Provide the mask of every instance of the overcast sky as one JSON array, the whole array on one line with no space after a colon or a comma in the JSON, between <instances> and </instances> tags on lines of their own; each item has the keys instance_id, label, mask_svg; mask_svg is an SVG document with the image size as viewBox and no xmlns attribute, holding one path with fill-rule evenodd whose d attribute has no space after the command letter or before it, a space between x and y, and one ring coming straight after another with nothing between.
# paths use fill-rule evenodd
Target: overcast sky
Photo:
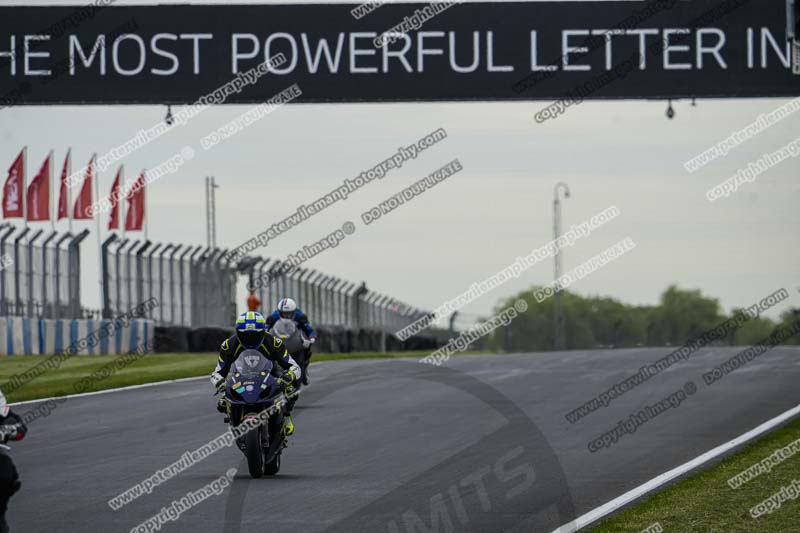
<instances>
[{"instance_id":1,"label":"overcast sky","mask_svg":"<svg viewBox=\"0 0 800 533\"><path fill-rule=\"evenodd\" d=\"M632 304L655 304L668 284L697 289L719 299L724 309L749 305L782 286L790 289L791 299L776 307L772 315L800 303L800 252L797 238L800 222L800 161L792 158L774 167L732 195L710 203L704 193L765 153L774 151L800 135L800 113L796 113L691 175L684 170L682 163L788 100L760 100L675 102L676 119L665 119L666 102L585 102L557 119L537 125L532 116L547 103L287 105L208 152L201 150L198 139L251 107L235 105L212 108L124 159L129 177L137 169L154 166L190 145L197 156L178 171L148 186L148 226L151 240L199 244L205 243L204 176L215 175L220 187L217 192L218 243L225 248L237 245L332 189L433 130L444 127L449 137L383 179L372 183L261 248L262 255L281 258L352 220L358 229L339 246L314 258L307 266L354 281L365 280L369 287L423 308L434 308L551 239L553 184L565 180L573 194L563 205L564 227L581 222L612 205L619 208L621 215L563 253L565 272L627 236L636 243L635 249L569 288L582 295L607 295ZM53 148L59 170L68 146L72 148L74 170L85 163L93 152L103 153L163 119L165 106L13 107L0 111L0 162L5 170L23 145L28 145L29 177ZM367 227L361 222L360 214L456 157L465 169ZM533 285L552 282L552 261L545 261L465 308L468 318L488 313L499 300ZM95 237L83 243L84 306L99 307ZM107 194L115 173L110 169L100 175L101 193Z\"/></svg>"}]
</instances>

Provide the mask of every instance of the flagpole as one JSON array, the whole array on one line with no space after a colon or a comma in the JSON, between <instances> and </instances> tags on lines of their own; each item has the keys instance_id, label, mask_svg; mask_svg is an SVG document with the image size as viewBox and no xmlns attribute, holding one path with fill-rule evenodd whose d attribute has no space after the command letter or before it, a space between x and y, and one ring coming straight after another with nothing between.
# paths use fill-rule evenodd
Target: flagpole
<instances>
[{"instance_id":1,"label":"flagpole","mask_svg":"<svg viewBox=\"0 0 800 533\"><path fill-rule=\"evenodd\" d=\"M26 177L27 169L27 146L24 146L23 151L23 167L22 171L23 183L23 187L21 193L21 198L23 209L23 217L24 227L27 228L28 227L27 214L27 175Z\"/></svg>"},{"instance_id":2,"label":"flagpole","mask_svg":"<svg viewBox=\"0 0 800 533\"><path fill-rule=\"evenodd\" d=\"M73 230L72 223L73 219L73 215L72 194L71 195L72 185L69 178L73 177L72 176L71 169L71 146L68 150L67 177L68 177L67 188L67 203L68 225L68 230L71 235Z\"/></svg>"},{"instance_id":3,"label":"flagpole","mask_svg":"<svg viewBox=\"0 0 800 533\"><path fill-rule=\"evenodd\" d=\"M125 204L127 200L127 194L125 194L124 185L124 164L120 169L120 178L118 190L119 198L117 203L118 207L118 224L123 239L125 238L126 222L126 215Z\"/></svg>"},{"instance_id":4,"label":"flagpole","mask_svg":"<svg viewBox=\"0 0 800 533\"><path fill-rule=\"evenodd\" d=\"M145 180L146 171L144 168L141 173L142 179L143 208L143 214L142 212L143 219L142 223L144 232L144 240L147 241L148 237L147 212L148 213L147 205L146 178Z\"/></svg>"},{"instance_id":5,"label":"flagpole","mask_svg":"<svg viewBox=\"0 0 800 533\"><path fill-rule=\"evenodd\" d=\"M99 210L99 174L96 165L96 153L94 153L90 162L90 166L92 173L91 177L94 179L95 198L94 205L97 209L93 209L92 213L95 220L97 239L97 260L98 270L97 274L101 299L103 292L103 282L102 259L102 246L100 232L100 218L98 210Z\"/></svg>"},{"instance_id":6,"label":"flagpole","mask_svg":"<svg viewBox=\"0 0 800 533\"><path fill-rule=\"evenodd\" d=\"M53 198L55 198L55 188L53 180L53 165L54 161L53 156L54 152L51 149L49 156L48 171L49 169L49 187L52 194ZM57 209L55 215L53 212L54 202L51 202L49 197L48 199L48 205L49 215L51 223L51 230L55 232L55 218L57 215Z\"/></svg>"}]
</instances>

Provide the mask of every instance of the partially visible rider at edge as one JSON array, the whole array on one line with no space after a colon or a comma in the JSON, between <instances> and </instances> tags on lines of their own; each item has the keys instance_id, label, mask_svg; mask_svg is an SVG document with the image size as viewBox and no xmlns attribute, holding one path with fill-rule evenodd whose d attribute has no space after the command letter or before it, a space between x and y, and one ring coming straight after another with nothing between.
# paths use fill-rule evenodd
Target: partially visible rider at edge
<instances>
[{"instance_id":1,"label":"partially visible rider at edge","mask_svg":"<svg viewBox=\"0 0 800 533\"><path fill-rule=\"evenodd\" d=\"M12 495L18 491L21 485L17 471L13 462L7 453L8 447L4 445L9 440L21 440L27 432L27 427L19 416L10 410L2 391L0 391L0 441L3 445L0 445L0 533L7 533L9 528L5 519L8 503Z\"/></svg>"},{"instance_id":2,"label":"partially visible rider at edge","mask_svg":"<svg viewBox=\"0 0 800 533\"><path fill-rule=\"evenodd\" d=\"M306 351L306 357L305 372L301 378L304 385L308 385L308 369L312 353L310 347L316 340L317 335L310 322L306 314L299 308L294 300L285 296L278 302L277 309L272 312L267 318L267 329L269 329L281 318L290 319L294 321L299 329L305 333L308 338L303 344Z\"/></svg>"},{"instance_id":3,"label":"partially visible rider at edge","mask_svg":"<svg viewBox=\"0 0 800 533\"><path fill-rule=\"evenodd\" d=\"M211 376L211 383L215 388L220 389L224 386L225 379L233 363L241 352L247 349L254 349L276 364L281 370L281 374L276 376L285 392L290 393L294 391L293 383L302 375L300 367L289 354L281 339L274 336L266 331L266 321L260 313L249 311L239 315L235 326L236 333L224 341L220 347L220 353L217 366ZM284 407L285 428L287 436L293 434L295 428L290 414L297 399L296 394L288 400ZM227 402L221 397L217 407L220 412L227 412Z\"/></svg>"}]
</instances>

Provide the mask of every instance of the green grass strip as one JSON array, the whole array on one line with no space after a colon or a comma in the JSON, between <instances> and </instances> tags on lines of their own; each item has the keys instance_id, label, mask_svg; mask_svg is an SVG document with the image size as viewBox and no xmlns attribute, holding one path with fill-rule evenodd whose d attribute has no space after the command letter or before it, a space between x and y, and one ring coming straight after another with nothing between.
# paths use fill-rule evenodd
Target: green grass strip
<instances>
[{"instance_id":1,"label":"green grass strip","mask_svg":"<svg viewBox=\"0 0 800 533\"><path fill-rule=\"evenodd\" d=\"M697 533L736 533L741 532L780 533L800 531L800 498L786 500L773 512L754 518L750 515L750 509L800 479L800 453L796 453L736 489L732 489L728 483L729 479L800 438L800 417L783 427L772 432L751 443L739 452L711 468L685 479L652 496L646 500L601 523L590 531L596 533L640 532L656 523L660 524L664 532Z\"/></svg>"}]
</instances>

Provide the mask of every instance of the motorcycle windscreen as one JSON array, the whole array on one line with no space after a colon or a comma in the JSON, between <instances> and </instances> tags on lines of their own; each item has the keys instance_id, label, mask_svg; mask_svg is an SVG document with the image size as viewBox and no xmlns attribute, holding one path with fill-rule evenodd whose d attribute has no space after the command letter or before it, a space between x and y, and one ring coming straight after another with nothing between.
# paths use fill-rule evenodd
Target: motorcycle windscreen
<instances>
[{"instance_id":1,"label":"motorcycle windscreen","mask_svg":"<svg viewBox=\"0 0 800 533\"><path fill-rule=\"evenodd\" d=\"M263 372L269 374L273 367L273 363L268 359L262 355L259 351L249 349L243 351L237 358L233 366L234 371L242 376L259 375Z\"/></svg>"},{"instance_id":2,"label":"motorcycle windscreen","mask_svg":"<svg viewBox=\"0 0 800 533\"><path fill-rule=\"evenodd\" d=\"M297 328L295 322L290 319L286 319L280 318L275 324L272 329L274 335L278 336L280 338L285 339L291 337L295 332Z\"/></svg>"}]
</instances>

